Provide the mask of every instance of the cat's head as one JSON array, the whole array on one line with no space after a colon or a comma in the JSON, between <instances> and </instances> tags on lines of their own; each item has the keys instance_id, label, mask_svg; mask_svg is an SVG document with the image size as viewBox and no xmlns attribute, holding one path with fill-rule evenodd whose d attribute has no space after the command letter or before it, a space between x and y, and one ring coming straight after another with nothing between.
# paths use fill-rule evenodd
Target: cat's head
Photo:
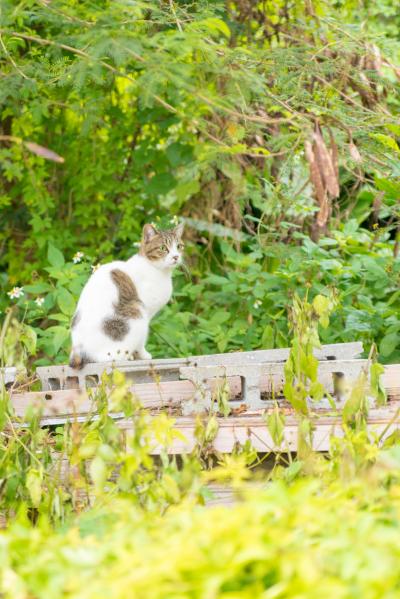
<instances>
[{"instance_id":1,"label":"cat's head","mask_svg":"<svg viewBox=\"0 0 400 599\"><path fill-rule=\"evenodd\" d=\"M180 264L182 260L183 244L182 240L183 224L180 224L173 229L165 230L158 230L151 224L144 224L142 238L140 249L140 254L146 257L153 265L162 270L174 268Z\"/></svg>"}]
</instances>

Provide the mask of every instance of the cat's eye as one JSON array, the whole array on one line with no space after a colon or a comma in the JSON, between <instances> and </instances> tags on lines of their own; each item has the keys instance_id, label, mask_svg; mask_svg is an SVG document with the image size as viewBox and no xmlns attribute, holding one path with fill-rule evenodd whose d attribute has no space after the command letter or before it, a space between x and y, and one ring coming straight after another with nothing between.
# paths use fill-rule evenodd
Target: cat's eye
<instances>
[{"instance_id":1,"label":"cat's eye","mask_svg":"<svg viewBox=\"0 0 400 599\"><path fill-rule=\"evenodd\" d=\"M167 251L167 247L164 245L160 245L160 251L164 252Z\"/></svg>"},{"instance_id":2,"label":"cat's eye","mask_svg":"<svg viewBox=\"0 0 400 599\"><path fill-rule=\"evenodd\" d=\"M178 250L182 250L181 251L184 249L184 245L183 243L179 243L177 246Z\"/></svg>"}]
</instances>

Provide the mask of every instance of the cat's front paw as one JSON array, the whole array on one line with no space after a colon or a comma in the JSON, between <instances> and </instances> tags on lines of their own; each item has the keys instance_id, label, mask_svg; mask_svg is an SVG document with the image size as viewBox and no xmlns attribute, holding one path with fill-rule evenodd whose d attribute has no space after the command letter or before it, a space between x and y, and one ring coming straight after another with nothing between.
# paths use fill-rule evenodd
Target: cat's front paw
<instances>
[{"instance_id":1,"label":"cat's front paw","mask_svg":"<svg viewBox=\"0 0 400 599\"><path fill-rule=\"evenodd\" d=\"M152 355L144 349L137 355L139 355L139 359L147 360L151 360L152 359Z\"/></svg>"}]
</instances>

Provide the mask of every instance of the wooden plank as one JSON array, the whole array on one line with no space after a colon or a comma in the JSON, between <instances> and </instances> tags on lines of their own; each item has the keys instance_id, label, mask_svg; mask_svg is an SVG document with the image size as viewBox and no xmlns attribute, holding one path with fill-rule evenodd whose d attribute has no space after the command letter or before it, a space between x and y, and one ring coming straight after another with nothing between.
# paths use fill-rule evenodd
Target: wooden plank
<instances>
[{"instance_id":1,"label":"wooden plank","mask_svg":"<svg viewBox=\"0 0 400 599\"><path fill-rule=\"evenodd\" d=\"M385 365L384 370L381 381L383 386L391 399L400 399L400 364L394 364L390 365Z\"/></svg>"},{"instance_id":2,"label":"wooden plank","mask_svg":"<svg viewBox=\"0 0 400 599\"><path fill-rule=\"evenodd\" d=\"M87 392L76 389L64 390L18 393L13 392L10 397L16 416L23 417L28 407L32 406L42 409L47 424L55 424L63 421L67 417L78 415L85 416L93 410L93 402ZM183 401L191 398L194 393L193 384L188 381L169 381L161 383L145 383L131 386L130 389L141 402L144 407L157 409L174 405L178 405Z\"/></svg>"},{"instance_id":3,"label":"wooden plank","mask_svg":"<svg viewBox=\"0 0 400 599\"><path fill-rule=\"evenodd\" d=\"M239 417L218 418L218 430L215 438L211 444L215 451L223 453L231 453L236 444L242 445L249 439L256 452L296 452L298 448L298 420L294 415L287 416L283 433L284 439L280 447L275 444L268 430L265 420L261 414L246 414ZM395 402L382 409L371 410L368 420L368 431L385 439L400 427L400 402ZM341 418L337 416L322 416L313 418L313 423L315 428L313 436L313 450L321 452L329 451L331 436L344 437L343 424ZM175 421L174 426L184 438L175 438L168 449L169 454L177 454L190 453L196 446L195 430L196 426L194 419L185 417L178 417ZM129 433L131 426L130 422L123 420L118 425ZM158 455L163 448L155 445L152 451L153 455Z\"/></svg>"}]
</instances>

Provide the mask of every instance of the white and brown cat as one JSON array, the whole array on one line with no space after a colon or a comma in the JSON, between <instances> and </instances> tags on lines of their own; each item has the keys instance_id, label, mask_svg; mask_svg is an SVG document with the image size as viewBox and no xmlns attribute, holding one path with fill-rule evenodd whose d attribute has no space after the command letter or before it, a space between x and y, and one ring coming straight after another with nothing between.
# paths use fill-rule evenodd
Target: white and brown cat
<instances>
[{"instance_id":1,"label":"white and brown cat","mask_svg":"<svg viewBox=\"0 0 400 599\"><path fill-rule=\"evenodd\" d=\"M82 368L86 363L130 359L135 355L141 359L151 359L151 354L145 350L151 318L170 300L172 293L172 273L175 267L181 263L183 247L182 240L183 224L171 230L157 230L152 224L145 224L139 253L125 261L116 261L103 265L93 273L81 293L71 327L72 345L70 364L73 368Z\"/></svg>"}]
</instances>

